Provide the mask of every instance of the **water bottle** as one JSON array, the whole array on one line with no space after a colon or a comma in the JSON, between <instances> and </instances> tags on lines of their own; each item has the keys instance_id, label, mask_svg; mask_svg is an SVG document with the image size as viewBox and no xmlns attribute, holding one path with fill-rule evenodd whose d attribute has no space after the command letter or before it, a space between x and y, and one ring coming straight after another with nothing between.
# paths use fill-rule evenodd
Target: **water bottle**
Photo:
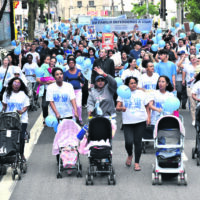
<instances>
[{"instance_id":1,"label":"water bottle","mask_svg":"<svg viewBox=\"0 0 200 200\"><path fill-rule=\"evenodd\" d=\"M80 140L82 140L88 129L88 125L87 124L83 126L83 127L77 135L77 138Z\"/></svg>"}]
</instances>

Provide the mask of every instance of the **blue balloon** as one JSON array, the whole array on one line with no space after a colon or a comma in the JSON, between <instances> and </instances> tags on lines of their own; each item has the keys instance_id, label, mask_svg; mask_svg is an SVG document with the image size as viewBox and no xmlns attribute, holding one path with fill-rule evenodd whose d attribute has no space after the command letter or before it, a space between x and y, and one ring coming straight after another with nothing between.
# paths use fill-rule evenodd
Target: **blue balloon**
<instances>
[{"instance_id":1,"label":"blue balloon","mask_svg":"<svg viewBox=\"0 0 200 200\"><path fill-rule=\"evenodd\" d=\"M194 27L194 31L199 34L200 34L200 24L196 24Z\"/></svg>"},{"instance_id":2,"label":"blue balloon","mask_svg":"<svg viewBox=\"0 0 200 200\"><path fill-rule=\"evenodd\" d=\"M158 34L156 37L158 43L161 39L162 41L162 34Z\"/></svg>"},{"instance_id":3,"label":"blue balloon","mask_svg":"<svg viewBox=\"0 0 200 200\"><path fill-rule=\"evenodd\" d=\"M61 55L57 55L56 58L59 63L62 63L64 60L63 56Z\"/></svg>"},{"instance_id":4,"label":"blue balloon","mask_svg":"<svg viewBox=\"0 0 200 200\"><path fill-rule=\"evenodd\" d=\"M177 28L180 26L179 22L176 22L175 25Z\"/></svg>"},{"instance_id":5,"label":"blue balloon","mask_svg":"<svg viewBox=\"0 0 200 200\"><path fill-rule=\"evenodd\" d=\"M88 58L86 59L85 59L83 64L83 68L88 69L88 68L91 69L92 68L92 64L90 59Z\"/></svg>"},{"instance_id":6,"label":"blue balloon","mask_svg":"<svg viewBox=\"0 0 200 200\"><path fill-rule=\"evenodd\" d=\"M160 40L159 43L158 43L160 48L164 48L165 46L165 41L164 40Z\"/></svg>"},{"instance_id":7,"label":"blue balloon","mask_svg":"<svg viewBox=\"0 0 200 200\"><path fill-rule=\"evenodd\" d=\"M46 34L43 34L42 37L43 39L46 38Z\"/></svg>"},{"instance_id":8,"label":"blue balloon","mask_svg":"<svg viewBox=\"0 0 200 200\"><path fill-rule=\"evenodd\" d=\"M55 30L57 29L57 25L55 23L54 26L53 26Z\"/></svg>"},{"instance_id":9,"label":"blue balloon","mask_svg":"<svg viewBox=\"0 0 200 200\"><path fill-rule=\"evenodd\" d=\"M180 33L180 38L182 38L182 39L186 37L186 34L184 33Z\"/></svg>"},{"instance_id":10,"label":"blue balloon","mask_svg":"<svg viewBox=\"0 0 200 200\"><path fill-rule=\"evenodd\" d=\"M14 49L14 54L19 55L21 54L21 48L22 47L18 46Z\"/></svg>"},{"instance_id":11,"label":"blue balloon","mask_svg":"<svg viewBox=\"0 0 200 200\"><path fill-rule=\"evenodd\" d=\"M15 40L12 40L11 43L11 45L16 46L17 45Z\"/></svg>"},{"instance_id":12,"label":"blue balloon","mask_svg":"<svg viewBox=\"0 0 200 200\"><path fill-rule=\"evenodd\" d=\"M41 70L43 69L39 67L35 69L35 73L37 78L39 78L44 77L44 73L45 74L43 70ZM46 67L44 68L47 68L49 67L48 64L44 64L41 66L46 65L48 66Z\"/></svg>"},{"instance_id":13,"label":"blue balloon","mask_svg":"<svg viewBox=\"0 0 200 200\"><path fill-rule=\"evenodd\" d=\"M95 55L98 59L99 57L99 52L97 51L96 50Z\"/></svg>"},{"instance_id":14,"label":"blue balloon","mask_svg":"<svg viewBox=\"0 0 200 200\"><path fill-rule=\"evenodd\" d=\"M50 115L45 118L45 122L48 127L56 127L58 125L58 121L56 117L51 115Z\"/></svg>"},{"instance_id":15,"label":"blue balloon","mask_svg":"<svg viewBox=\"0 0 200 200\"><path fill-rule=\"evenodd\" d=\"M62 26L60 24L58 27L59 32L60 31L62 30Z\"/></svg>"},{"instance_id":16,"label":"blue balloon","mask_svg":"<svg viewBox=\"0 0 200 200\"><path fill-rule=\"evenodd\" d=\"M110 25L106 25L103 27L103 31L102 32L106 33L110 33L111 31L111 26Z\"/></svg>"},{"instance_id":17,"label":"blue balloon","mask_svg":"<svg viewBox=\"0 0 200 200\"><path fill-rule=\"evenodd\" d=\"M84 57L80 56L76 58L76 63L80 65L83 65L84 59Z\"/></svg>"},{"instance_id":18,"label":"blue balloon","mask_svg":"<svg viewBox=\"0 0 200 200\"><path fill-rule=\"evenodd\" d=\"M139 57L136 61L137 66L141 66L140 65L142 61L141 57L140 59Z\"/></svg>"},{"instance_id":19,"label":"blue balloon","mask_svg":"<svg viewBox=\"0 0 200 200\"><path fill-rule=\"evenodd\" d=\"M123 86L123 81L120 77L116 77L115 79L117 83L117 87L121 86L122 84Z\"/></svg>"},{"instance_id":20,"label":"blue balloon","mask_svg":"<svg viewBox=\"0 0 200 200\"><path fill-rule=\"evenodd\" d=\"M190 22L189 25L191 31L194 27L194 22Z\"/></svg>"},{"instance_id":21,"label":"blue balloon","mask_svg":"<svg viewBox=\"0 0 200 200\"><path fill-rule=\"evenodd\" d=\"M118 87L117 92L118 96L119 96L124 99L129 99L131 96L131 91L129 87L125 85L122 85Z\"/></svg>"},{"instance_id":22,"label":"blue balloon","mask_svg":"<svg viewBox=\"0 0 200 200\"><path fill-rule=\"evenodd\" d=\"M98 33L98 37L102 37L102 34L100 33Z\"/></svg>"},{"instance_id":23,"label":"blue balloon","mask_svg":"<svg viewBox=\"0 0 200 200\"><path fill-rule=\"evenodd\" d=\"M83 34L86 38L87 36L87 32L84 32Z\"/></svg>"},{"instance_id":24,"label":"blue balloon","mask_svg":"<svg viewBox=\"0 0 200 200\"><path fill-rule=\"evenodd\" d=\"M196 46L196 48L200 49L200 43L197 43Z\"/></svg>"},{"instance_id":25,"label":"blue balloon","mask_svg":"<svg viewBox=\"0 0 200 200\"><path fill-rule=\"evenodd\" d=\"M49 47L50 48L54 48L55 46L53 42L49 42L48 48Z\"/></svg>"},{"instance_id":26,"label":"blue balloon","mask_svg":"<svg viewBox=\"0 0 200 200\"><path fill-rule=\"evenodd\" d=\"M157 40L156 37L153 37L152 40L154 43L155 44L157 44Z\"/></svg>"},{"instance_id":27,"label":"blue balloon","mask_svg":"<svg viewBox=\"0 0 200 200\"><path fill-rule=\"evenodd\" d=\"M128 61L124 66L124 69L127 69L129 65Z\"/></svg>"},{"instance_id":28,"label":"blue balloon","mask_svg":"<svg viewBox=\"0 0 200 200\"><path fill-rule=\"evenodd\" d=\"M49 32L49 28L47 28L47 32Z\"/></svg>"},{"instance_id":29,"label":"blue balloon","mask_svg":"<svg viewBox=\"0 0 200 200\"><path fill-rule=\"evenodd\" d=\"M88 51L85 47L83 50L84 53L88 53Z\"/></svg>"},{"instance_id":30,"label":"blue balloon","mask_svg":"<svg viewBox=\"0 0 200 200\"><path fill-rule=\"evenodd\" d=\"M54 128L54 132L57 133L57 131L58 125L54 127L52 128Z\"/></svg>"},{"instance_id":31,"label":"blue balloon","mask_svg":"<svg viewBox=\"0 0 200 200\"><path fill-rule=\"evenodd\" d=\"M68 34L68 30L64 29L63 32L64 35L67 35Z\"/></svg>"},{"instance_id":32,"label":"blue balloon","mask_svg":"<svg viewBox=\"0 0 200 200\"><path fill-rule=\"evenodd\" d=\"M51 34L54 34L54 30L51 30Z\"/></svg>"},{"instance_id":33,"label":"blue balloon","mask_svg":"<svg viewBox=\"0 0 200 200\"><path fill-rule=\"evenodd\" d=\"M124 70L125 72L125 69L121 69L119 72L119 74L121 77Z\"/></svg>"},{"instance_id":34,"label":"blue balloon","mask_svg":"<svg viewBox=\"0 0 200 200\"><path fill-rule=\"evenodd\" d=\"M160 29L157 29L157 34L162 33L162 29L158 28Z\"/></svg>"},{"instance_id":35,"label":"blue balloon","mask_svg":"<svg viewBox=\"0 0 200 200\"><path fill-rule=\"evenodd\" d=\"M170 29L173 33L175 31L175 27L171 27Z\"/></svg>"},{"instance_id":36,"label":"blue balloon","mask_svg":"<svg viewBox=\"0 0 200 200\"><path fill-rule=\"evenodd\" d=\"M63 23L61 23L61 27L65 27L65 24Z\"/></svg>"},{"instance_id":37,"label":"blue balloon","mask_svg":"<svg viewBox=\"0 0 200 200\"><path fill-rule=\"evenodd\" d=\"M180 105L180 102L178 98L174 96L172 97L170 97L166 99L163 105L163 111L171 114L175 111L179 109Z\"/></svg>"},{"instance_id":38,"label":"blue balloon","mask_svg":"<svg viewBox=\"0 0 200 200\"><path fill-rule=\"evenodd\" d=\"M185 28L183 24L182 27L183 31Z\"/></svg>"},{"instance_id":39,"label":"blue balloon","mask_svg":"<svg viewBox=\"0 0 200 200\"><path fill-rule=\"evenodd\" d=\"M89 68L83 68L81 72L82 72L83 76L88 80L90 81L91 80L92 70Z\"/></svg>"},{"instance_id":40,"label":"blue balloon","mask_svg":"<svg viewBox=\"0 0 200 200\"><path fill-rule=\"evenodd\" d=\"M153 44L151 47L152 51L157 52L158 50L158 45L157 44Z\"/></svg>"}]
</instances>

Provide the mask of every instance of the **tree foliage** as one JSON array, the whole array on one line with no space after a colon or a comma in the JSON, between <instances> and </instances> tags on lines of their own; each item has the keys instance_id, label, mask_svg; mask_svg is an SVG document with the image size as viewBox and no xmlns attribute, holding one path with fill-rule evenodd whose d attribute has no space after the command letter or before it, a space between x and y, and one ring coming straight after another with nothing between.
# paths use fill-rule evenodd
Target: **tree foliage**
<instances>
[{"instance_id":1,"label":"tree foliage","mask_svg":"<svg viewBox=\"0 0 200 200\"><path fill-rule=\"evenodd\" d=\"M186 18L190 21L192 21L196 23L200 23L200 5L199 0L176 0L177 3L183 3L185 13L186 11L187 13Z\"/></svg>"},{"instance_id":2,"label":"tree foliage","mask_svg":"<svg viewBox=\"0 0 200 200\"><path fill-rule=\"evenodd\" d=\"M140 18L146 15L146 4L141 5L132 3L133 7L134 8L130 11L138 17L136 18ZM159 3L156 5L155 5L151 3L149 3L149 13L150 15L154 15L158 16L159 14L159 9L160 3Z\"/></svg>"}]
</instances>

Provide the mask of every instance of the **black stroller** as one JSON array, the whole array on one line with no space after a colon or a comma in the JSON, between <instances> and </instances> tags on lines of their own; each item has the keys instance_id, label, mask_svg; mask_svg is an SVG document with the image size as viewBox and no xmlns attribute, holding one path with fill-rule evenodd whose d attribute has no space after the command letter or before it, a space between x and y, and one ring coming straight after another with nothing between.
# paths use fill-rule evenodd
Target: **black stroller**
<instances>
[{"instance_id":1,"label":"black stroller","mask_svg":"<svg viewBox=\"0 0 200 200\"><path fill-rule=\"evenodd\" d=\"M12 167L12 178L14 181L17 174L19 181L21 178L21 172L26 173L27 169L27 165L25 161L23 161L20 155L20 133L21 129L20 116L15 112L11 112L7 113L1 113L0 116L0 171L1 175L5 175L7 170L7 167L10 166Z\"/></svg>"},{"instance_id":2,"label":"black stroller","mask_svg":"<svg viewBox=\"0 0 200 200\"><path fill-rule=\"evenodd\" d=\"M106 143L107 139L109 141L109 145L91 145L88 156L89 160L89 165L88 170L86 176L86 185L90 185L89 184L93 185L93 177L97 175L98 174L107 174L108 176L108 182L109 186L111 184L115 185L116 183L116 179L114 169L112 165L112 128L109 119L102 117L98 117L91 119L89 123L88 136L88 145L93 143L91 142L97 142L97 143L103 139Z\"/></svg>"},{"instance_id":3,"label":"black stroller","mask_svg":"<svg viewBox=\"0 0 200 200\"><path fill-rule=\"evenodd\" d=\"M197 166L199 166L200 164L200 104L198 104L196 110L196 115L195 113L196 117L195 115L196 119L195 121L196 135L196 141L195 146L196 147L192 148L192 159L195 159L195 156L197 161Z\"/></svg>"}]
</instances>

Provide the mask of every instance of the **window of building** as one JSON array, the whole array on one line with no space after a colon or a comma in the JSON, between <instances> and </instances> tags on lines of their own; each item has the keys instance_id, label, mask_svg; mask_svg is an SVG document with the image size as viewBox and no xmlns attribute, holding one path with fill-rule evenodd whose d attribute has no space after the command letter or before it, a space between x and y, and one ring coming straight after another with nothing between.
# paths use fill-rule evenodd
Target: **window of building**
<instances>
[{"instance_id":1,"label":"window of building","mask_svg":"<svg viewBox=\"0 0 200 200\"><path fill-rule=\"evenodd\" d=\"M82 1L77 1L77 7L80 7L78 8L82 7Z\"/></svg>"},{"instance_id":2,"label":"window of building","mask_svg":"<svg viewBox=\"0 0 200 200\"><path fill-rule=\"evenodd\" d=\"M90 7L94 7L94 1L89 1L89 5Z\"/></svg>"}]
</instances>

